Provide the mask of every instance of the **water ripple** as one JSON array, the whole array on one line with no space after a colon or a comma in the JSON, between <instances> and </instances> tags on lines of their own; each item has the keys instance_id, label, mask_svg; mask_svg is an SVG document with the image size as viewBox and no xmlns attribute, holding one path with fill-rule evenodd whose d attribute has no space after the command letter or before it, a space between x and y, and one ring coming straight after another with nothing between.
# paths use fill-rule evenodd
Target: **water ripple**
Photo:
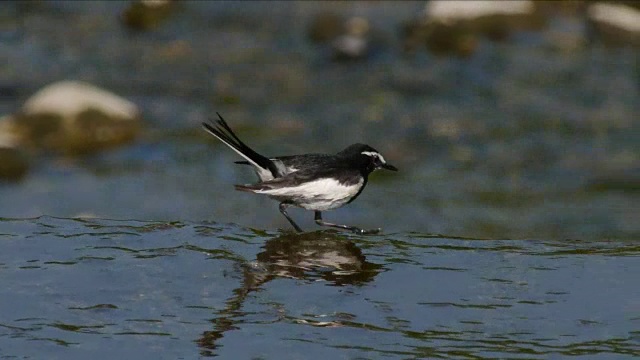
<instances>
[{"instance_id":1,"label":"water ripple","mask_svg":"<svg viewBox=\"0 0 640 360\"><path fill-rule=\"evenodd\" d=\"M640 287L636 286L638 245L631 241L616 241L475 239L401 233L363 237L334 231L318 231L301 234L262 231L212 223L167 222L39 217L35 219L0 219L4 233L0 255L0 320L0 346L6 354L36 355L45 350L68 355L64 349L87 346L99 349L111 349L115 341L140 355L150 347L164 349L179 357L239 354L238 341L251 353L286 354L285 347L319 351L330 358L346 352L358 357L445 358L523 357L528 358L587 355L639 355L638 314L640 307Z\"/></svg>"}]
</instances>

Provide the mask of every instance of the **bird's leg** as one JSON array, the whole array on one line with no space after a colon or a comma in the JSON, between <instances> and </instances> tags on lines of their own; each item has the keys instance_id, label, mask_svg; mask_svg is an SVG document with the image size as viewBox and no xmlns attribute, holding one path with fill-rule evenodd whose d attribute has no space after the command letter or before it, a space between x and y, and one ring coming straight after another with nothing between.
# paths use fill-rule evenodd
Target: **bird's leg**
<instances>
[{"instance_id":1,"label":"bird's leg","mask_svg":"<svg viewBox=\"0 0 640 360\"><path fill-rule=\"evenodd\" d=\"M323 221L321 211L315 211L315 221L318 225L339 228L349 230L357 234L375 234L380 233L381 229L364 230L357 227L345 225L331 223Z\"/></svg>"},{"instance_id":2,"label":"bird's leg","mask_svg":"<svg viewBox=\"0 0 640 360\"><path fill-rule=\"evenodd\" d=\"M284 215L297 232L303 232L303 231L294 221L288 214L286 210L286 207L291 205L289 203L285 202L281 202L279 205L280 212Z\"/></svg>"}]
</instances>

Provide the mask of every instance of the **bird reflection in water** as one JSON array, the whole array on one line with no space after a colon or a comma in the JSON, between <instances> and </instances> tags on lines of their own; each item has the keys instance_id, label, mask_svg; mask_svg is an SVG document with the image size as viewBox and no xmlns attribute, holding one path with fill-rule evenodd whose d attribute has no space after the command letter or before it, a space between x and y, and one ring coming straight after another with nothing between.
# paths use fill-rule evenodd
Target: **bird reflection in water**
<instances>
[{"instance_id":1,"label":"bird reflection in water","mask_svg":"<svg viewBox=\"0 0 640 360\"><path fill-rule=\"evenodd\" d=\"M215 325L213 330L204 332L202 336L197 341L202 356L214 356L217 346L216 341L223 337L224 333L230 330L238 329L238 325L242 323L244 314L241 309L246 298L253 291L259 290L264 284L275 278L284 278L301 279L313 281L326 281L328 285L338 286L353 285L361 285L372 281L378 273L382 271L382 265L372 263L367 261L361 250L345 236L332 230L305 233L287 233L267 241L263 247L263 251L258 254L255 261L241 264L243 275L242 286L233 290L233 296L227 300L225 308L217 312L217 317L210 321Z\"/></svg>"}]
</instances>

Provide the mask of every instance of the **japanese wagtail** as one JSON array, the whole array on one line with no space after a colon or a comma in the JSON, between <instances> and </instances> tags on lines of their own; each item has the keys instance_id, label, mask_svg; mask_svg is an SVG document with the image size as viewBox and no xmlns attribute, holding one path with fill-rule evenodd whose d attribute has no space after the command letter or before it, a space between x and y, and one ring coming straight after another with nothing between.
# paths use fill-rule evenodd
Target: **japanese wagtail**
<instances>
[{"instance_id":1,"label":"japanese wagtail","mask_svg":"<svg viewBox=\"0 0 640 360\"><path fill-rule=\"evenodd\" d=\"M341 207L356 199L365 187L370 173L378 169L397 171L397 168L387 163L382 155L370 146L363 144L353 144L334 155L328 154L310 154L283 156L268 158L257 153L238 138L219 113L215 113L220 117L216 122L210 120L211 124L202 123L204 129L242 156L247 161L239 161L235 163L252 165L260 181L255 184L235 185L236 190L266 195L280 202L279 209L296 231L303 232L285 210L290 206L295 206L315 211L315 221L318 225L334 227L349 230L359 234L375 234L381 229L365 230L352 226L336 224L323 221L321 212Z\"/></svg>"}]
</instances>

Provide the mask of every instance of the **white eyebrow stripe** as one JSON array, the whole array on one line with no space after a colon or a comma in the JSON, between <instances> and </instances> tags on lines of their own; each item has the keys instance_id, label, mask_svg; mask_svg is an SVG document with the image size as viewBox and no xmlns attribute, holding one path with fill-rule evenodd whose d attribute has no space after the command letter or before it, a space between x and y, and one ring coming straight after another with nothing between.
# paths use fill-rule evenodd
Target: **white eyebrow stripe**
<instances>
[{"instance_id":1,"label":"white eyebrow stripe","mask_svg":"<svg viewBox=\"0 0 640 360\"><path fill-rule=\"evenodd\" d=\"M386 162L383 156L377 152L365 151L361 153L361 154L374 157L378 157L380 161L384 164L386 164Z\"/></svg>"}]
</instances>

